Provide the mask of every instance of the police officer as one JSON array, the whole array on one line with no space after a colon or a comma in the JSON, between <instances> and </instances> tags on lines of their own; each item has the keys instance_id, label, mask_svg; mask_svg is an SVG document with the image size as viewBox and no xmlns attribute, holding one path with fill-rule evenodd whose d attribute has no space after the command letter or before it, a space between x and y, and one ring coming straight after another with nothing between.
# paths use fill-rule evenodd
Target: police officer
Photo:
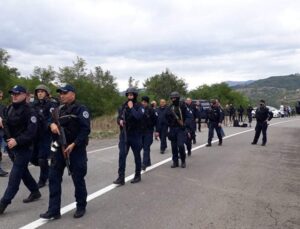
<instances>
[{"instance_id":1,"label":"police officer","mask_svg":"<svg viewBox=\"0 0 300 229\"><path fill-rule=\"evenodd\" d=\"M142 166L142 170L146 170L146 167L151 166L150 149L151 146L153 142L153 138L154 128L156 124L157 118L157 114L154 109L150 106L149 105L149 97L147 96L143 96L141 102L142 105L144 109L144 114L142 118L141 124L142 136L142 145L143 153Z\"/></svg>"},{"instance_id":2,"label":"police officer","mask_svg":"<svg viewBox=\"0 0 300 229\"><path fill-rule=\"evenodd\" d=\"M40 168L40 175L38 183L39 188L44 187L48 179L49 167L48 163L48 159L50 155L50 147L52 139L50 130L49 126L51 118L51 111L54 107L54 104L49 100L50 91L47 86L40 84L35 89L35 98L36 98L32 104L37 114L38 122L38 134L34 146L34 154L32 160L33 164L37 164Z\"/></svg>"},{"instance_id":3,"label":"police officer","mask_svg":"<svg viewBox=\"0 0 300 229\"><path fill-rule=\"evenodd\" d=\"M177 92L173 92L170 94L170 98L172 102L172 103L168 108L166 114L166 118L168 123L169 129L168 137L171 142L172 152L172 157L173 163L170 168L175 168L179 166L178 159L178 154L180 154L181 162L181 167L184 168L186 167L186 163L185 159L186 159L185 149L184 145L186 136L185 135L186 127L186 123L188 123L188 119L191 119L192 117L190 113L184 103L180 103L180 94Z\"/></svg>"},{"instance_id":4,"label":"police officer","mask_svg":"<svg viewBox=\"0 0 300 229\"><path fill-rule=\"evenodd\" d=\"M219 138L219 146L223 145L222 144L222 135L221 130L223 119L223 114L222 110L219 105L217 100L215 100L215 99L211 101L211 107L208 111L208 126L209 130L208 137L208 143L205 145L210 148L212 140L214 134L214 130L216 130L218 138Z\"/></svg>"},{"instance_id":5,"label":"police officer","mask_svg":"<svg viewBox=\"0 0 300 229\"><path fill-rule=\"evenodd\" d=\"M255 118L256 116L256 121L255 134L253 142L251 144L255 145L256 144L257 144L261 131L263 135L262 142L262 146L265 146L267 141L267 133L268 121L270 121L273 117L273 113L266 107L265 102L264 100L260 100L260 106L256 109Z\"/></svg>"},{"instance_id":6,"label":"police officer","mask_svg":"<svg viewBox=\"0 0 300 229\"><path fill-rule=\"evenodd\" d=\"M60 218L61 196L61 188L62 178L66 164L66 158L70 159L70 165L69 165L74 186L75 187L76 211L73 216L75 218L79 218L85 215L87 202L87 191L84 177L87 175L87 153L86 149L88 142L88 136L90 132L90 116L86 107L76 102L76 92L74 87L67 83L66 85L56 90L60 95L61 104L59 107L59 122L65 133L66 139L66 147L63 153L61 147L58 147L57 152L51 152L51 164L49 170L49 204L47 212L40 215L41 218L48 219L56 219ZM58 135L61 134L57 123L52 122L50 125L51 131L53 134L53 141L57 139Z\"/></svg>"},{"instance_id":7,"label":"police officer","mask_svg":"<svg viewBox=\"0 0 300 229\"><path fill-rule=\"evenodd\" d=\"M191 138L193 142L193 144L196 144L196 120L198 117L199 116L198 111L196 107L196 106L197 105L192 103L192 99L191 98L187 98L186 101L186 105L189 110L192 114L192 119L190 121L190 130Z\"/></svg>"},{"instance_id":8,"label":"police officer","mask_svg":"<svg viewBox=\"0 0 300 229\"><path fill-rule=\"evenodd\" d=\"M31 147L36 134L37 126L37 118L35 113L26 102L26 90L23 86L17 85L12 88L9 92L12 98L12 104L6 108L4 112L5 128L5 138L7 142L7 146L9 150L9 155L13 162L13 166L10 174L7 188L0 202L0 214L2 214L10 203L18 191L21 180L30 191L30 195L22 202L28 203L38 199L42 196L39 191L37 183L31 175L28 169L28 164L30 160L32 153Z\"/></svg>"},{"instance_id":9,"label":"police officer","mask_svg":"<svg viewBox=\"0 0 300 229\"><path fill-rule=\"evenodd\" d=\"M127 101L119 108L117 122L120 128L119 143L119 161L118 178L112 183L119 185L125 185L125 176L126 160L128 153L130 147L133 151L135 163L135 175L131 183L136 183L141 181L141 154L140 154L142 146L141 126L141 122L144 112L144 108L137 102L138 92L135 88L129 87L126 92Z\"/></svg>"},{"instance_id":10,"label":"police officer","mask_svg":"<svg viewBox=\"0 0 300 229\"><path fill-rule=\"evenodd\" d=\"M155 136L156 138L160 138L160 153L163 154L164 154L167 147L167 142L168 124L166 118L167 105L165 99L161 99L159 108L157 108L157 123Z\"/></svg>"},{"instance_id":11,"label":"police officer","mask_svg":"<svg viewBox=\"0 0 300 229\"><path fill-rule=\"evenodd\" d=\"M251 126L253 117L252 116L253 107L249 104L248 108L247 109L247 113L249 125L250 128Z\"/></svg>"},{"instance_id":12,"label":"police officer","mask_svg":"<svg viewBox=\"0 0 300 229\"><path fill-rule=\"evenodd\" d=\"M243 119L244 109L242 105L240 105L240 107L238 109L238 113L239 117L238 118L239 122L243 122Z\"/></svg>"}]
</instances>

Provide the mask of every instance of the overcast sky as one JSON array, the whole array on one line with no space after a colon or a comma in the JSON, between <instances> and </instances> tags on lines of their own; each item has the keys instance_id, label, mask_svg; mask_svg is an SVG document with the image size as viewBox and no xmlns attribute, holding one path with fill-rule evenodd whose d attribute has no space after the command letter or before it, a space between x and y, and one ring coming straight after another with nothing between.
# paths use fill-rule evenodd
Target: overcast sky
<instances>
[{"instance_id":1,"label":"overcast sky","mask_svg":"<svg viewBox=\"0 0 300 229\"><path fill-rule=\"evenodd\" d=\"M23 75L31 75L34 66L46 67L51 64L57 71L59 67L71 65L78 55L86 60L89 68L100 66L105 70L109 69L116 78L120 89L125 89L128 84L128 78L132 76L141 83L147 78L163 71L168 68L175 74L186 81L190 90L204 83L208 84L230 80L252 80L270 76L300 72L300 0L293 0L168 0L25 0L0 1L0 47L6 49L12 57L9 64L18 68Z\"/></svg>"}]
</instances>

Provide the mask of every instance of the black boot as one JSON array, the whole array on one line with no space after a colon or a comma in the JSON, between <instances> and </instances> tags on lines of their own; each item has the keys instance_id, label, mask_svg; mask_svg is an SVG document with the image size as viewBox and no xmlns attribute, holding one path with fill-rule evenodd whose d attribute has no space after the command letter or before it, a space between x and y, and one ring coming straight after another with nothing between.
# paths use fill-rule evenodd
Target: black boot
<instances>
[{"instance_id":1,"label":"black boot","mask_svg":"<svg viewBox=\"0 0 300 229\"><path fill-rule=\"evenodd\" d=\"M211 147L213 145L211 143L207 143L206 146L207 147Z\"/></svg>"},{"instance_id":2,"label":"black boot","mask_svg":"<svg viewBox=\"0 0 300 229\"><path fill-rule=\"evenodd\" d=\"M61 214L60 213L54 214L47 211L46 213L40 214L40 218L46 219L50 219L48 220L53 219L60 219L61 218Z\"/></svg>"},{"instance_id":3,"label":"black boot","mask_svg":"<svg viewBox=\"0 0 300 229\"><path fill-rule=\"evenodd\" d=\"M112 182L115 184L120 185L124 185L125 183L125 178L121 176L120 176L114 181Z\"/></svg>"},{"instance_id":4,"label":"black boot","mask_svg":"<svg viewBox=\"0 0 300 229\"><path fill-rule=\"evenodd\" d=\"M41 197L41 193L38 191L34 192L30 193L31 194L27 197L29 198L23 199L23 203L29 203L39 199Z\"/></svg>"},{"instance_id":5,"label":"black boot","mask_svg":"<svg viewBox=\"0 0 300 229\"><path fill-rule=\"evenodd\" d=\"M179 162L173 162L173 165L172 163L171 168L175 168L179 166L178 163Z\"/></svg>"},{"instance_id":6,"label":"black boot","mask_svg":"<svg viewBox=\"0 0 300 229\"><path fill-rule=\"evenodd\" d=\"M75 218L80 218L84 216L86 211L85 209L77 209L73 216Z\"/></svg>"},{"instance_id":7,"label":"black boot","mask_svg":"<svg viewBox=\"0 0 300 229\"><path fill-rule=\"evenodd\" d=\"M3 214L8 205L1 202L0 203L0 215Z\"/></svg>"},{"instance_id":8,"label":"black boot","mask_svg":"<svg viewBox=\"0 0 300 229\"><path fill-rule=\"evenodd\" d=\"M184 162L182 162L181 166L182 168L186 168L186 163Z\"/></svg>"},{"instance_id":9,"label":"black boot","mask_svg":"<svg viewBox=\"0 0 300 229\"><path fill-rule=\"evenodd\" d=\"M218 145L221 146L222 144L222 139L220 140L219 141Z\"/></svg>"},{"instance_id":10,"label":"black boot","mask_svg":"<svg viewBox=\"0 0 300 229\"><path fill-rule=\"evenodd\" d=\"M135 174L134 178L131 180L131 183L137 183L141 181L141 175L139 174Z\"/></svg>"},{"instance_id":11,"label":"black boot","mask_svg":"<svg viewBox=\"0 0 300 229\"><path fill-rule=\"evenodd\" d=\"M188 156L191 156L191 150L188 151Z\"/></svg>"},{"instance_id":12,"label":"black boot","mask_svg":"<svg viewBox=\"0 0 300 229\"><path fill-rule=\"evenodd\" d=\"M253 145L256 145L258 143L254 141L250 143Z\"/></svg>"}]
</instances>

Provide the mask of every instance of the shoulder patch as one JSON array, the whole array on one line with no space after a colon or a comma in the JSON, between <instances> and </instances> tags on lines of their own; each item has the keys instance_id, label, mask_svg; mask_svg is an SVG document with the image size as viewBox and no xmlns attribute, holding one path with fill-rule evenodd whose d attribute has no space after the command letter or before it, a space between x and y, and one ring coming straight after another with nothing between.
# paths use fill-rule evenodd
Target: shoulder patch
<instances>
[{"instance_id":1,"label":"shoulder patch","mask_svg":"<svg viewBox=\"0 0 300 229\"><path fill-rule=\"evenodd\" d=\"M54 109L52 106L49 111L51 112L49 113L52 113Z\"/></svg>"},{"instance_id":2,"label":"shoulder patch","mask_svg":"<svg viewBox=\"0 0 300 229\"><path fill-rule=\"evenodd\" d=\"M89 118L89 114L88 111L84 111L83 113L83 117L87 119Z\"/></svg>"},{"instance_id":3,"label":"shoulder patch","mask_svg":"<svg viewBox=\"0 0 300 229\"><path fill-rule=\"evenodd\" d=\"M37 118L35 116L31 116L30 120L31 120L32 123L36 123L37 122Z\"/></svg>"},{"instance_id":4,"label":"shoulder patch","mask_svg":"<svg viewBox=\"0 0 300 229\"><path fill-rule=\"evenodd\" d=\"M142 111L143 114L145 111L145 109L144 108L141 109Z\"/></svg>"}]
</instances>

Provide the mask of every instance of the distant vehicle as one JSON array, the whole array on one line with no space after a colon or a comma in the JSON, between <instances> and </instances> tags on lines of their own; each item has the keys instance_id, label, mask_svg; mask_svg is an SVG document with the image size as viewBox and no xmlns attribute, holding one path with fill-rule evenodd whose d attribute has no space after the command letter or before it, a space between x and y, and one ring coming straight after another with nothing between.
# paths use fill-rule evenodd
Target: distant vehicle
<instances>
[{"instance_id":1,"label":"distant vehicle","mask_svg":"<svg viewBox=\"0 0 300 229\"><path fill-rule=\"evenodd\" d=\"M267 106L272 113L273 113L273 117L275 118L279 118L283 116L282 115L281 111L276 108L271 106Z\"/></svg>"},{"instance_id":2,"label":"distant vehicle","mask_svg":"<svg viewBox=\"0 0 300 229\"><path fill-rule=\"evenodd\" d=\"M276 108L271 106L267 106L268 109L269 107L269 110L273 113L273 117L275 118L279 118L283 116L282 115L281 111ZM255 114L257 107L254 107L254 108L252 112L252 117L255 118Z\"/></svg>"}]
</instances>

